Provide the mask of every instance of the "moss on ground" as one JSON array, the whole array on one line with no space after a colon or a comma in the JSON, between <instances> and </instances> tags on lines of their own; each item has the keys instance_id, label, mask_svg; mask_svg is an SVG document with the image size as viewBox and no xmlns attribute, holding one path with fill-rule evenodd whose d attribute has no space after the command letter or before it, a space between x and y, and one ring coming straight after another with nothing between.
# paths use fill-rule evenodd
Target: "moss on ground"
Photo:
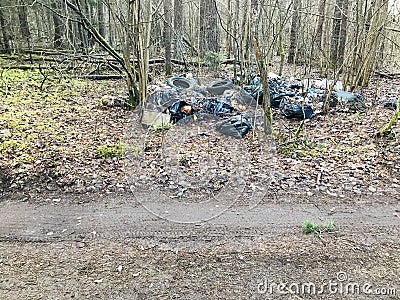
<instances>
[{"instance_id":1,"label":"moss on ground","mask_svg":"<svg viewBox=\"0 0 400 300\"><path fill-rule=\"evenodd\" d=\"M0 71L0 169L9 169L12 174L23 173L29 177L28 171L33 174L47 168L57 169L59 173L65 174L69 172L67 162L72 165L89 166L89 161L97 158L97 150L99 146L118 144L121 136L116 134L117 128L119 133L125 122L125 113L122 109L112 108L107 111L98 107L98 99L110 91L110 82L98 82L65 78L57 78L51 75L43 82L44 78L37 70L26 70L10 69ZM121 157L120 148L116 152L105 156ZM109 128L112 121L116 127ZM123 88L119 92L124 93Z\"/></svg>"}]
</instances>

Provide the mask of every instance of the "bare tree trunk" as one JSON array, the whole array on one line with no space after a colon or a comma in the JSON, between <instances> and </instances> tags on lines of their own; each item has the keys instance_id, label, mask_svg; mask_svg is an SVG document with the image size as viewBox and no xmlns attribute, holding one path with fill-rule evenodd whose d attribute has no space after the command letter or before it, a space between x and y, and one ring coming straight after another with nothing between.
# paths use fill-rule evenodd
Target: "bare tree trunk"
<instances>
[{"instance_id":1,"label":"bare tree trunk","mask_svg":"<svg viewBox=\"0 0 400 300\"><path fill-rule=\"evenodd\" d=\"M300 23L299 17L300 17L299 11L301 6L301 0L293 0L294 2L294 13L293 13L291 26L290 33L290 44L288 54L288 63L294 63L296 54L298 30Z\"/></svg>"},{"instance_id":2,"label":"bare tree trunk","mask_svg":"<svg viewBox=\"0 0 400 300\"><path fill-rule=\"evenodd\" d=\"M80 45L79 46L82 51L86 53L87 51L87 41L85 31L82 25L83 24L78 23L77 26L77 30L79 34Z\"/></svg>"},{"instance_id":3,"label":"bare tree trunk","mask_svg":"<svg viewBox=\"0 0 400 300\"><path fill-rule=\"evenodd\" d=\"M365 2L363 7L361 3L357 2L357 23L356 30L354 35L353 58L346 66L346 74L345 83L353 90L358 86L365 86L367 85L376 65L377 56L377 52L384 28L385 22L387 20L388 12L386 2L386 0L377 0L370 3Z\"/></svg>"},{"instance_id":4,"label":"bare tree trunk","mask_svg":"<svg viewBox=\"0 0 400 300\"><path fill-rule=\"evenodd\" d=\"M251 21L250 12L249 4L250 6L249 0L245 0L243 3L244 7L242 20L241 27L239 33L241 37L240 40L241 63L241 68L243 71L244 67L244 61L248 59L249 55L249 48L251 44L250 35L250 25Z\"/></svg>"},{"instance_id":5,"label":"bare tree trunk","mask_svg":"<svg viewBox=\"0 0 400 300\"><path fill-rule=\"evenodd\" d=\"M1 9L0 11L0 25L2 33L2 40L3 48L5 53L10 53L11 51L9 42L10 40L10 38L7 26L6 25L4 15Z\"/></svg>"},{"instance_id":6,"label":"bare tree trunk","mask_svg":"<svg viewBox=\"0 0 400 300\"><path fill-rule=\"evenodd\" d=\"M322 41L323 29L325 18L325 14L326 0L320 0L320 2L318 12L319 16L318 18L318 22L317 26L315 43L318 49L321 49L322 47Z\"/></svg>"},{"instance_id":7,"label":"bare tree trunk","mask_svg":"<svg viewBox=\"0 0 400 300\"><path fill-rule=\"evenodd\" d=\"M108 9L108 41L111 46L115 45L114 44L115 38L115 29L113 25L113 21L112 14L110 9Z\"/></svg>"},{"instance_id":8,"label":"bare tree trunk","mask_svg":"<svg viewBox=\"0 0 400 300\"><path fill-rule=\"evenodd\" d=\"M331 48L330 55L330 59L333 66L336 67L338 64L338 54L340 37L341 29L341 20L343 5L344 0L336 0L334 15L333 25L332 38Z\"/></svg>"},{"instance_id":9,"label":"bare tree trunk","mask_svg":"<svg viewBox=\"0 0 400 300\"><path fill-rule=\"evenodd\" d=\"M165 74L168 76L172 74L171 53L171 31L172 17L171 8L172 10L171 0L164 0L164 16L165 20L164 25L164 34L165 56Z\"/></svg>"},{"instance_id":10,"label":"bare tree trunk","mask_svg":"<svg viewBox=\"0 0 400 300\"><path fill-rule=\"evenodd\" d=\"M373 8L373 16L370 23L369 28L369 37L368 50L369 50L366 54L366 58L364 64L365 66L364 71L361 77L361 86L367 86L376 64L376 57L379 44L382 38L381 33L384 27L384 23L387 17L386 5L384 5L385 0L377 0L372 2Z\"/></svg>"},{"instance_id":11,"label":"bare tree trunk","mask_svg":"<svg viewBox=\"0 0 400 300\"><path fill-rule=\"evenodd\" d=\"M137 30L137 25L140 21L136 14L140 14L140 10L136 2L129 2L126 7L124 7L127 14L126 18L127 22L122 23L125 31L124 36L120 36L124 43L123 48L124 46L123 55L110 45L100 34L96 28L86 16L79 6L77 6L69 0L64 0L66 4L79 18L84 27L87 31L121 66L125 72L127 85L129 94L129 102L131 107L134 108L140 103L140 93L136 81L137 72L131 62L130 58L130 53L134 53L131 49L131 43L130 34L133 33L133 36L136 37L135 44L136 43L139 30ZM143 76L143 74L139 74L139 76Z\"/></svg>"},{"instance_id":12,"label":"bare tree trunk","mask_svg":"<svg viewBox=\"0 0 400 300\"><path fill-rule=\"evenodd\" d=\"M234 57L234 63L233 68L234 74L234 78L237 79L237 62L239 59L240 52L239 43L239 35L238 37L239 31L239 9L240 5L239 4L239 0L234 0L234 9L232 27L233 32L232 39L233 43L232 45L232 49ZM242 85L243 81L243 76L240 76L240 82ZM241 75L243 75L242 73L242 69L240 69Z\"/></svg>"},{"instance_id":13,"label":"bare tree trunk","mask_svg":"<svg viewBox=\"0 0 400 300\"><path fill-rule=\"evenodd\" d=\"M227 31L225 43L225 51L226 55L229 59L230 56L231 48L231 43L232 25L232 0L228 0L227 7Z\"/></svg>"},{"instance_id":14,"label":"bare tree trunk","mask_svg":"<svg viewBox=\"0 0 400 300\"><path fill-rule=\"evenodd\" d=\"M139 63L139 75L140 81L139 83L141 95L142 100L146 99L147 93L147 89L149 66L150 41L152 18L152 0L147 0L142 3L142 8L143 12L142 16L143 20L140 22L141 26L141 31L142 35L139 40L139 53L138 57ZM171 72L172 74L172 67Z\"/></svg>"},{"instance_id":15,"label":"bare tree trunk","mask_svg":"<svg viewBox=\"0 0 400 300\"><path fill-rule=\"evenodd\" d=\"M23 1L22 0L18 0L18 14L20 29L21 34L24 39L27 43L28 48L30 48L31 40L31 36L29 28L29 26L27 18L26 7Z\"/></svg>"},{"instance_id":16,"label":"bare tree trunk","mask_svg":"<svg viewBox=\"0 0 400 300\"><path fill-rule=\"evenodd\" d=\"M379 54L377 60L378 60L377 64L379 65L383 65L384 64L384 60L385 44L385 39L381 39L379 49ZM384 5L384 11L389 11L389 1L385 1L383 5ZM386 37L388 33L388 30L384 29L383 30L382 35Z\"/></svg>"},{"instance_id":17,"label":"bare tree trunk","mask_svg":"<svg viewBox=\"0 0 400 300\"><path fill-rule=\"evenodd\" d=\"M98 18L98 30L100 35L104 38L105 36L104 17L104 5L103 0L98 0L97 8Z\"/></svg>"},{"instance_id":18,"label":"bare tree trunk","mask_svg":"<svg viewBox=\"0 0 400 300\"><path fill-rule=\"evenodd\" d=\"M209 15L210 19L210 25L208 33L208 44L211 50L217 53L219 50L220 45L219 44L219 33L218 20L217 7L216 0L211 0L210 3L210 10Z\"/></svg>"},{"instance_id":19,"label":"bare tree trunk","mask_svg":"<svg viewBox=\"0 0 400 300\"><path fill-rule=\"evenodd\" d=\"M52 14L54 26L54 37L53 41L54 43L54 47L57 49L61 49L62 47L62 23L60 18L56 12L57 10L57 5L54 1L53 3L52 1L51 6L54 11Z\"/></svg>"},{"instance_id":20,"label":"bare tree trunk","mask_svg":"<svg viewBox=\"0 0 400 300\"><path fill-rule=\"evenodd\" d=\"M200 52L203 56L205 52L210 51L215 52L215 53L219 52L219 39L218 20L217 9L215 0L200 0L200 16L202 17L200 29Z\"/></svg>"},{"instance_id":21,"label":"bare tree trunk","mask_svg":"<svg viewBox=\"0 0 400 300\"><path fill-rule=\"evenodd\" d=\"M272 113L270 105L270 96L268 84L268 75L267 68L266 64L261 55L257 39L253 37L253 43L257 64L259 69L260 75L262 82L262 86L264 91L263 102L262 107L263 105L263 115L264 131L265 135L270 136L272 133Z\"/></svg>"},{"instance_id":22,"label":"bare tree trunk","mask_svg":"<svg viewBox=\"0 0 400 300\"><path fill-rule=\"evenodd\" d=\"M259 1L257 0L251 0L251 9L252 21L252 25L253 37L257 37L255 38L258 39L259 23L257 19L257 18L259 11Z\"/></svg>"},{"instance_id":23,"label":"bare tree trunk","mask_svg":"<svg viewBox=\"0 0 400 300\"><path fill-rule=\"evenodd\" d=\"M345 52L345 48L347 37L347 21L348 17L347 16L348 12L349 0L343 0L342 14L340 28L340 38L338 48L338 50L337 65L340 66L340 70L343 70L342 65L344 61Z\"/></svg>"},{"instance_id":24,"label":"bare tree trunk","mask_svg":"<svg viewBox=\"0 0 400 300\"><path fill-rule=\"evenodd\" d=\"M182 0L174 0L174 23L175 39L175 43L174 56L179 60L183 60L183 8L183 4Z\"/></svg>"},{"instance_id":25,"label":"bare tree trunk","mask_svg":"<svg viewBox=\"0 0 400 300\"><path fill-rule=\"evenodd\" d=\"M93 15L94 15L91 10L92 7L91 6L92 3L87 0L84 0L83 3L83 7L85 15L87 16L89 20L92 24L96 24L95 19L94 21ZM85 37L87 52L89 52L89 48L91 48L94 44L95 40L94 42L93 36L89 34L85 31L85 33L84 31Z\"/></svg>"}]
</instances>

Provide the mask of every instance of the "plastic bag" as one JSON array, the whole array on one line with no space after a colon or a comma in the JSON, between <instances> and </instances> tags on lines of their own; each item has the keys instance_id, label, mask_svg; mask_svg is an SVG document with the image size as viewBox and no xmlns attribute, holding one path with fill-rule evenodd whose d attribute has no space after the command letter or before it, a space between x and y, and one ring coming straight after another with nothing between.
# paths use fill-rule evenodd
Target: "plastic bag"
<instances>
[{"instance_id":1,"label":"plastic bag","mask_svg":"<svg viewBox=\"0 0 400 300\"><path fill-rule=\"evenodd\" d=\"M383 98L379 100L378 103L382 105L386 108L393 109L395 110L397 108L397 104L398 100L397 98Z\"/></svg>"},{"instance_id":2,"label":"plastic bag","mask_svg":"<svg viewBox=\"0 0 400 300\"><path fill-rule=\"evenodd\" d=\"M224 101L214 98L210 98L212 99L207 99L203 102L202 106L205 111L212 114L221 116L225 114L232 113L234 109L234 107L230 104Z\"/></svg>"},{"instance_id":3,"label":"plastic bag","mask_svg":"<svg viewBox=\"0 0 400 300\"><path fill-rule=\"evenodd\" d=\"M306 119L310 119L314 116L313 109L310 105L302 106L298 104L288 104L284 103L281 108L281 114L288 118Z\"/></svg>"},{"instance_id":4,"label":"plastic bag","mask_svg":"<svg viewBox=\"0 0 400 300\"><path fill-rule=\"evenodd\" d=\"M165 89L167 90L162 90L152 94L147 97L146 102L152 104L157 107L161 107L165 108L170 106L179 100L179 96L178 92L174 89Z\"/></svg>"},{"instance_id":5,"label":"plastic bag","mask_svg":"<svg viewBox=\"0 0 400 300\"><path fill-rule=\"evenodd\" d=\"M169 107L169 111L171 116L171 120L175 123L193 113L192 106L187 103L184 101L178 101Z\"/></svg>"},{"instance_id":6,"label":"plastic bag","mask_svg":"<svg viewBox=\"0 0 400 300\"><path fill-rule=\"evenodd\" d=\"M234 116L227 119L221 122L217 125L217 130L223 134L237 138L243 138L249 131L252 127L250 121L246 118L240 115L236 116Z\"/></svg>"}]
</instances>

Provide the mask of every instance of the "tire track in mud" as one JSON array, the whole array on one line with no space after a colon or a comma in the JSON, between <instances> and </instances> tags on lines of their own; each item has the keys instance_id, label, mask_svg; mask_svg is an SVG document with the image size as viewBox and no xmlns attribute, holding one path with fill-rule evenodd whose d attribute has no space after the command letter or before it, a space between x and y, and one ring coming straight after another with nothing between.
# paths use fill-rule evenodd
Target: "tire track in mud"
<instances>
[{"instance_id":1,"label":"tire track in mud","mask_svg":"<svg viewBox=\"0 0 400 300\"><path fill-rule=\"evenodd\" d=\"M3 202L0 207L0 241L42 242L79 241L100 239L117 241L130 240L135 240L159 243L200 244L211 242L249 241L259 238L265 238L286 234L301 233L301 225L306 220L312 220L318 222L331 219L337 227L337 234L362 234L371 233L369 240L379 240L381 235L391 240L399 241L400 219L396 214L396 207L389 205L379 205L355 208L336 207L334 213L329 207L323 208L317 208L311 204L297 205L273 205L263 204L251 210L245 207L235 207L219 217L209 222L201 222L194 224L185 224L169 222L148 213L143 207L139 206L124 204L117 205L93 202L83 205L53 204L37 206L26 203L19 203ZM173 203L162 208L176 214L185 213L185 206ZM208 203L199 214L199 218L208 211L215 208L216 203Z\"/></svg>"}]
</instances>

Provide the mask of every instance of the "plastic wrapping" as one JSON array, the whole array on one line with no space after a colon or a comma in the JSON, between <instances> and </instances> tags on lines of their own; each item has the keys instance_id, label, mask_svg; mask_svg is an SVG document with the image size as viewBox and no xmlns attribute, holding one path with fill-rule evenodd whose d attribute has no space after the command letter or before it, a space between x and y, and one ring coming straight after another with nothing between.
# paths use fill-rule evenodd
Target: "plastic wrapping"
<instances>
[{"instance_id":1,"label":"plastic wrapping","mask_svg":"<svg viewBox=\"0 0 400 300\"><path fill-rule=\"evenodd\" d=\"M246 118L240 115L236 116L234 116L222 121L218 124L217 125L217 130L223 134L237 138L243 138L249 131L252 127L250 121Z\"/></svg>"}]
</instances>

